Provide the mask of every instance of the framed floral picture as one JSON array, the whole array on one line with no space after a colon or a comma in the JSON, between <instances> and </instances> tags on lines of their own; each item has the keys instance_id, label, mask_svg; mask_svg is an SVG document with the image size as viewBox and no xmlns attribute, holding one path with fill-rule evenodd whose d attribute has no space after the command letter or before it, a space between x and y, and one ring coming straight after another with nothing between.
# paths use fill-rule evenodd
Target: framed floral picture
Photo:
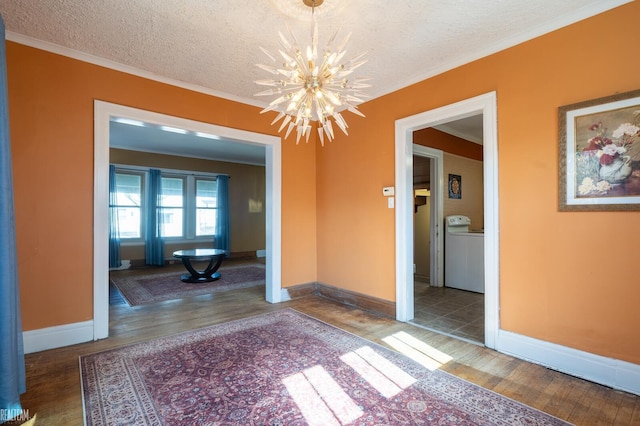
<instances>
[{"instance_id":1,"label":"framed floral picture","mask_svg":"<svg viewBox=\"0 0 640 426\"><path fill-rule=\"evenodd\" d=\"M559 210L564 211L640 210L640 90L620 94L560 107L559 112L559 141L560 145L559 184Z\"/></svg>"}]
</instances>

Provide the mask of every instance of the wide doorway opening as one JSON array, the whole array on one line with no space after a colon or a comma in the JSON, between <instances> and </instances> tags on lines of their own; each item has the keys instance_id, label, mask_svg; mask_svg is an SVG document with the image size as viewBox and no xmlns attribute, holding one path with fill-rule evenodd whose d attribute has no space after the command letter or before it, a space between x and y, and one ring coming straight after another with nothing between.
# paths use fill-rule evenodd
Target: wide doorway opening
<instances>
[{"instance_id":1,"label":"wide doorway opening","mask_svg":"<svg viewBox=\"0 0 640 426\"><path fill-rule=\"evenodd\" d=\"M108 248L109 170L110 122L115 117L133 120L213 135L238 144L260 145L265 149L265 171L266 263L266 292L265 297L268 302L277 303L282 300L282 291L280 286L281 244L281 141L279 137L214 125L100 101L95 101L94 110L94 251L94 316L93 321L94 339L107 338L109 333L109 285Z\"/></svg>"}]
</instances>

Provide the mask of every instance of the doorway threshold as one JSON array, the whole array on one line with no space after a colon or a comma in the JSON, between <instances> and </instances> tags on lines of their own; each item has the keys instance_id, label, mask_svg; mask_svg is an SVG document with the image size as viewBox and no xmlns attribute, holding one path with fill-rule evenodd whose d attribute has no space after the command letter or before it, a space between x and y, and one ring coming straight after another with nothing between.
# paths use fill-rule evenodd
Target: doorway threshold
<instances>
[{"instance_id":1,"label":"doorway threshold","mask_svg":"<svg viewBox=\"0 0 640 426\"><path fill-rule=\"evenodd\" d=\"M446 332L417 323L412 321L408 321L407 323L414 326L439 334L444 335L448 337L454 338L468 343L483 347L485 347L484 343L457 335Z\"/></svg>"}]
</instances>

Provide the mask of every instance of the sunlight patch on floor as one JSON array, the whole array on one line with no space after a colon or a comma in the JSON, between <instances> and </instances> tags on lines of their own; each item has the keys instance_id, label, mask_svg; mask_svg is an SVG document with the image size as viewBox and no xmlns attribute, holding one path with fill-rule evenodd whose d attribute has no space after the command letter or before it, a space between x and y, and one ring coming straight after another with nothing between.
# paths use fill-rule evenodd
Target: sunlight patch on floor
<instances>
[{"instance_id":1,"label":"sunlight patch on floor","mask_svg":"<svg viewBox=\"0 0 640 426\"><path fill-rule=\"evenodd\" d=\"M300 410L308 424L321 426L332 425L342 425L352 423L364 414L363 410L357 404L332 377L330 373L321 365L316 365L301 372L284 378L283 383ZM402 369L370 347L365 346L340 356L340 359L362 377L369 385L386 398L392 398L415 383L416 379Z\"/></svg>"},{"instance_id":2,"label":"sunlight patch on floor","mask_svg":"<svg viewBox=\"0 0 640 426\"><path fill-rule=\"evenodd\" d=\"M412 359L432 371L439 368L453 359L452 357L440 351L408 333L403 331L384 338L382 340L398 351Z\"/></svg>"},{"instance_id":3,"label":"sunlight patch on floor","mask_svg":"<svg viewBox=\"0 0 640 426\"><path fill-rule=\"evenodd\" d=\"M318 365L296 374L283 379L283 383L305 418L309 425L334 425L338 426L350 423L363 415L363 411L357 405L323 367Z\"/></svg>"},{"instance_id":4,"label":"sunlight patch on floor","mask_svg":"<svg viewBox=\"0 0 640 426\"><path fill-rule=\"evenodd\" d=\"M353 352L350 352L340 357L342 358L340 359L353 369L384 397L390 398L396 395L402 391L402 389L389 379L377 369Z\"/></svg>"},{"instance_id":5,"label":"sunlight patch on floor","mask_svg":"<svg viewBox=\"0 0 640 426\"><path fill-rule=\"evenodd\" d=\"M354 355L357 355L363 361L389 380L399 388L404 390L416 382L416 379L394 364L390 361L373 350L372 348L365 346L355 351ZM353 367L351 364L344 359L346 355L340 358L346 363ZM383 395L385 394L378 389ZM394 395L398 393L397 391Z\"/></svg>"}]
</instances>

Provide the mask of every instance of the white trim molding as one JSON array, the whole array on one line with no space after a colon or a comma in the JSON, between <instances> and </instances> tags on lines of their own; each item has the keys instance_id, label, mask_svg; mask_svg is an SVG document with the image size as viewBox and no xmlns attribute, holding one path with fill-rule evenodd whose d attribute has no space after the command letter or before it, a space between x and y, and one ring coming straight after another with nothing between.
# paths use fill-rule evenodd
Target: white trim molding
<instances>
[{"instance_id":1,"label":"white trim molding","mask_svg":"<svg viewBox=\"0 0 640 426\"><path fill-rule=\"evenodd\" d=\"M94 336L94 325L92 320L87 321L62 325L27 331L23 332L24 353L28 354L70 345L92 341Z\"/></svg>"},{"instance_id":2,"label":"white trim molding","mask_svg":"<svg viewBox=\"0 0 640 426\"><path fill-rule=\"evenodd\" d=\"M438 287L444 287L444 233L441 231L443 227L444 185L444 151L427 147L421 145L413 144L413 155L425 157L433 160L430 167L430 178L432 193L431 200L430 241L430 285ZM412 311L407 310L411 317L414 316ZM414 301L409 304L414 306ZM413 176L413 167L411 173Z\"/></svg>"},{"instance_id":3,"label":"white trim molding","mask_svg":"<svg viewBox=\"0 0 640 426\"><path fill-rule=\"evenodd\" d=\"M484 236L485 270L485 345L490 348L495 348L497 332L499 328L499 206L498 173L497 112L497 92L490 92L485 94L400 119L395 121L395 174L396 212L395 216L396 254L396 320L401 321L410 321L413 317L413 223L412 184L414 147L413 138L414 131L439 125L455 120L481 114L483 115L483 133L484 214L485 232Z\"/></svg>"},{"instance_id":4,"label":"white trim molding","mask_svg":"<svg viewBox=\"0 0 640 426\"><path fill-rule=\"evenodd\" d=\"M234 142L265 146L266 198L266 301L272 303L281 302L281 143L280 137L190 120L116 104L94 100L94 236L93 283L94 295L93 340L109 337L108 255L108 179L109 157L109 124L112 117L129 118L160 125L164 125L217 135Z\"/></svg>"},{"instance_id":5,"label":"white trim molding","mask_svg":"<svg viewBox=\"0 0 640 426\"><path fill-rule=\"evenodd\" d=\"M189 83L160 75L108 59L100 57L50 42L38 39L8 30L5 35L7 40L52 53L117 71L189 90L237 102L263 108L267 106L267 103L255 99L242 97L212 89L195 84Z\"/></svg>"},{"instance_id":6,"label":"white trim molding","mask_svg":"<svg viewBox=\"0 0 640 426\"><path fill-rule=\"evenodd\" d=\"M499 330L496 350L500 352L562 372L620 390L640 395L640 365L598 355L571 348L503 330Z\"/></svg>"}]
</instances>

